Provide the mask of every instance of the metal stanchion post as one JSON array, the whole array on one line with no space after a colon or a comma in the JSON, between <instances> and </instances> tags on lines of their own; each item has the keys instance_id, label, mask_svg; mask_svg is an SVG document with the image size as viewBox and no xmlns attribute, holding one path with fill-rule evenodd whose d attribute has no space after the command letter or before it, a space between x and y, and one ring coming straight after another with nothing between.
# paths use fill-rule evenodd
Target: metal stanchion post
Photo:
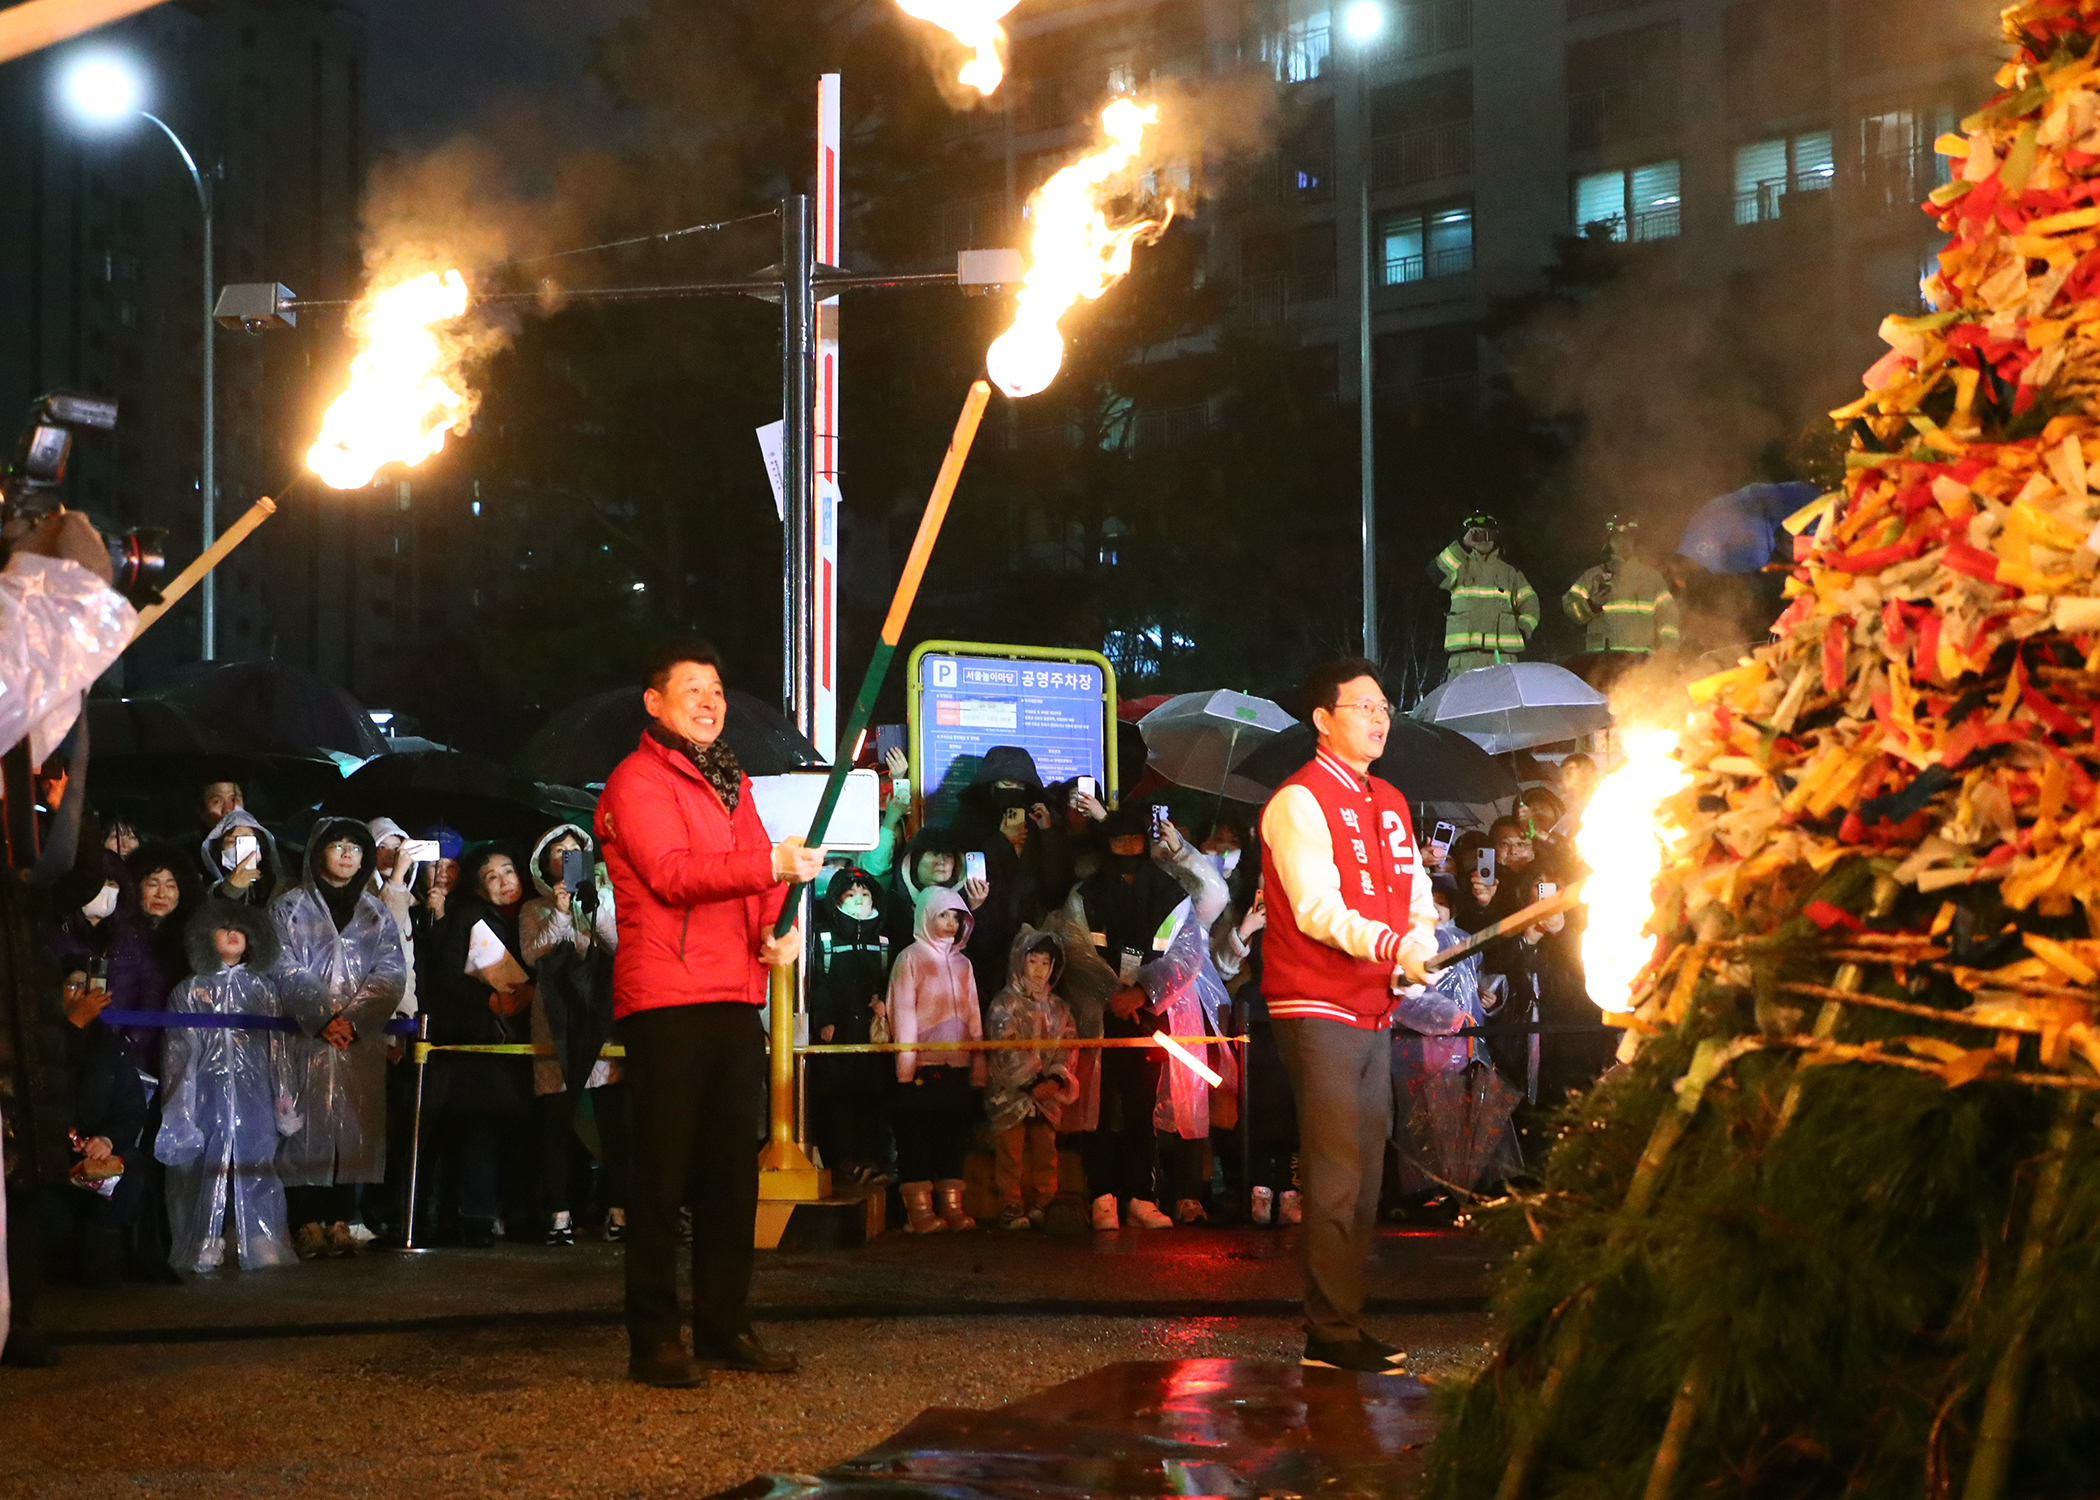
<instances>
[{"instance_id":1,"label":"metal stanchion post","mask_svg":"<svg viewBox=\"0 0 2100 1500\"><path fill-rule=\"evenodd\" d=\"M1239 1042L1238 1109L1241 1201L1237 1208L1251 1219L1253 1185L1251 1176L1252 1144L1250 1109L1251 1093L1249 1064L1251 1051L1251 1025L1244 1014L1235 1014L1242 1040Z\"/></svg>"},{"instance_id":2,"label":"metal stanchion post","mask_svg":"<svg viewBox=\"0 0 2100 1500\"><path fill-rule=\"evenodd\" d=\"M403 1251L414 1252L419 1249L415 1242L415 1219L418 1199L421 1133L426 1079L428 1014L418 1014L414 1061L416 1070L415 1094L412 1121L411 1160L404 1220Z\"/></svg>"}]
</instances>

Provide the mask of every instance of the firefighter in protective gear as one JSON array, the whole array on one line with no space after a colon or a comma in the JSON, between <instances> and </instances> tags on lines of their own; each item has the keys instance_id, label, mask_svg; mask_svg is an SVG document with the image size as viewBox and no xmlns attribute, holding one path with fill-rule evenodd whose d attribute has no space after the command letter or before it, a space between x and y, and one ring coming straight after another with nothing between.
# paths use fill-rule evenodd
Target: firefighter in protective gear
<instances>
[{"instance_id":1,"label":"firefighter in protective gear","mask_svg":"<svg viewBox=\"0 0 2100 1500\"><path fill-rule=\"evenodd\" d=\"M1583 573L1563 597L1563 608L1572 621L1586 626L1586 651L1646 655L1677 646L1679 635L1679 611L1663 573L1637 556L1638 522L1614 518L1607 526L1607 561Z\"/></svg>"},{"instance_id":2,"label":"firefighter in protective gear","mask_svg":"<svg viewBox=\"0 0 2100 1500\"><path fill-rule=\"evenodd\" d=\"M1499 522L1491 515L1477 514L1466 519L1462 536L1436 558L1442 586L1451 596L1444 641L1447 658L1447 679L1469 670L1520 659L1528 639L1539 625L1540 600L1524 575L1499 552Z\"/></svg>"}]
</instances>

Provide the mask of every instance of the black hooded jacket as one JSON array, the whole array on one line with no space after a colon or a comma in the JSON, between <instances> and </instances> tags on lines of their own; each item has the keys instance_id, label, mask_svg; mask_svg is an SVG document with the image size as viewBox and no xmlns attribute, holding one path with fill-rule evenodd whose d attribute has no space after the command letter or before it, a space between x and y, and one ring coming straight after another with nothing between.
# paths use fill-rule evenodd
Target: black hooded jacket
<instances>
[{"instance_id":1,"label":"black hooded jacket","mask_svg":"<svg viewBox=\"0 0 2100 1500\"><path fill-rule=\"evenodd\" d=\"M864 1043L870 1040L871 1004L885 998L895 946L884 931L885 919L878 882L864 871L851 867L834 873L817 908L809 994L812 1027L820 1031L827 1026L836 1028L830 1040L836 1043ZM855 919L840 910L840 902L856 882L878 892L875 912L867 918Z\"/></svg>"}]
</instances>

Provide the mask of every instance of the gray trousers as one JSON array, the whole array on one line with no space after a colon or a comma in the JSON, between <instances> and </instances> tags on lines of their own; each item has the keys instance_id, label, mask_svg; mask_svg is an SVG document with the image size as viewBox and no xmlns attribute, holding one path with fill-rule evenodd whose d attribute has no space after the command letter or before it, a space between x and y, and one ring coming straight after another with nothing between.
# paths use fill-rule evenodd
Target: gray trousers
<instances>
[{"instance_id":1,"label":"gray trousers","mask_svg":"<svg viewBox=\"0 0 2100 1500\"><path fill-rule=\"evenodd\" d=\"M1274 1036L1297 1101L1303 1225L1305 1327L1309 1338L1344 1344L1358 1340L1364 1299L1364 1268L1372 1247L1392 1106L1390 1033L1382 1028L1368 1031L1324 1018L1275 1018Z\"/></svg>"}]
</instances>

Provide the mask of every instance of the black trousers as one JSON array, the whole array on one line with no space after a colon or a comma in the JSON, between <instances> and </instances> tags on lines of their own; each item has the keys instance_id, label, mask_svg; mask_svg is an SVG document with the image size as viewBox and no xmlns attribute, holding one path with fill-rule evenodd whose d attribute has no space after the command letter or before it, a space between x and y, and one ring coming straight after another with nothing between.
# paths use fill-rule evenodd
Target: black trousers
<instances>
[{"instance_id":1,"label":"black trousers","mask_svg":"<svg viewBox=\"0 0 2100 1500\"><path fill-rule=\"evenodd\" d=\"M1101 1050L1099 1122L1097 1128L1079 1139L1089 1195L1113 1194L1126 1204L1131 1199L1157 1201L1154 1183L1157 1147L1153 1118L1159 1088L1161 1055L1149 1048L1110 1048Z\"/></svg>"},{"instance_id":2,"label":"black trousers","mask_svg":"<svg viewBox=\"0 0 2100 1500\"><path fill-rule=\"evenodd\" d=\"M681 1330L676 1268L679 1207L693 1207L692 1273L694 1346L699 1353L721 1348L749 1330L748 1299L753 1263L760 1146L765 1122L767 1069L760 1009L739 1003L678 1005L631 1014L616 1025L616 1036L626 1049L624 1072L631 1128L627 1191L626 1322L637 1350L677 1341Z\"/></svg>"},{"instance_id":3,"label":"black trousers","mask_svg":"<svg viewBox=\"0 0 2100 1500\"><path fill-rule=\"evenodd\" d=\"M907 1183L961 1180L974 1125L984 1117L968 1066L930 1065L921 1061L912 1084L897 1084L891 1118L896 1137L899 1181Z\"/></svg>"}]
</instances>

